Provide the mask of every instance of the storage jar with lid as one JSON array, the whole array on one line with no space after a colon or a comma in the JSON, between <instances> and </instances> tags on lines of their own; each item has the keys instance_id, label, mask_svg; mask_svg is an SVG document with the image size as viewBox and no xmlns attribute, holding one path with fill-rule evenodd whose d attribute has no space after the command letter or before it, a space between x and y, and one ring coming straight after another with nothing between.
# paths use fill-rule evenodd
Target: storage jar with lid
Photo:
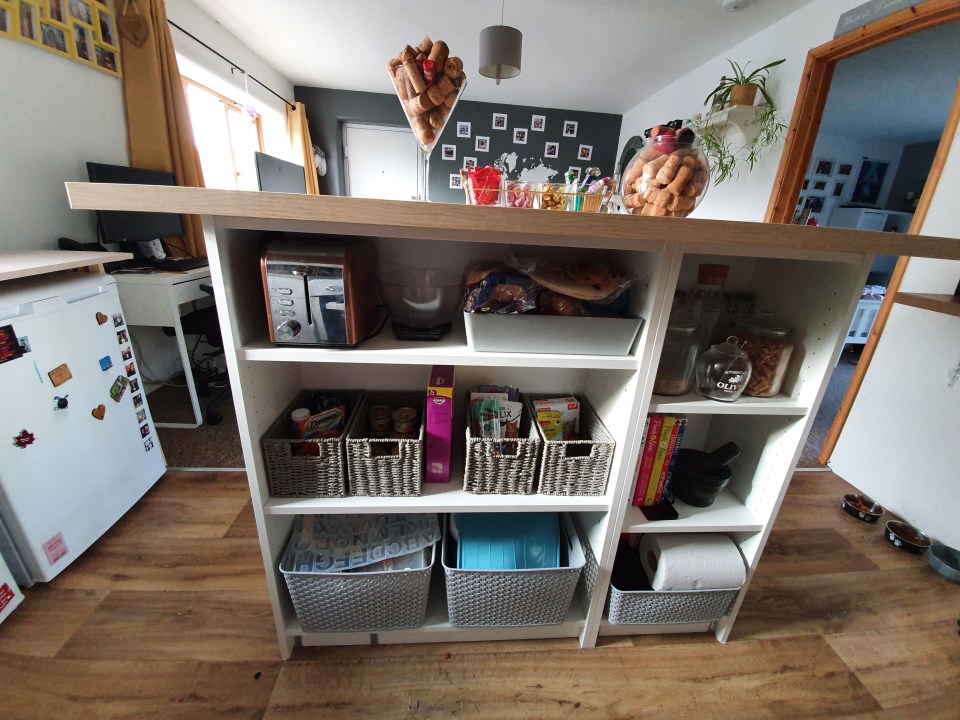
<instances>
[{"instance_id":1,"label":"storage jar with lid","mask_svg":"<svg viewBox=\"0 0 960 720\"><path fill-rule=\"evenodd\" d=\"M683 315L673 314L670 319L666 332L659 365L657 371L653 390L655 394L674 396L689 393L693 383L696 358L699 348L699 323Z\"/></svg>"},{"instance_id":2,"label":"storage jar with lid","mask_svg":"<svg viewBox=\"0 0 960 720\"><path fill-rule=\"evenodd\" d=\"M772 397L780 392L795 345L792 335L793 329L790 325L772 316L757 316L735 320L732 326L752 364L752 372L749 382L744 390L745 395L757 397Z\"/></svg>"},{"instance_id":3,"label":"storage jar with lid","mask_svg":"<svg viewBox=\"0 0 960 720\"><path fill-rule=\"evenodd\" d=\"M748 356L738 344L738 337L731 336L723 343L713 345L700 356L696 363L697 392L707 398L724 402L733 402L738 399L749 381L751 373L751 363Z\"/></svg>"}]
</instances>

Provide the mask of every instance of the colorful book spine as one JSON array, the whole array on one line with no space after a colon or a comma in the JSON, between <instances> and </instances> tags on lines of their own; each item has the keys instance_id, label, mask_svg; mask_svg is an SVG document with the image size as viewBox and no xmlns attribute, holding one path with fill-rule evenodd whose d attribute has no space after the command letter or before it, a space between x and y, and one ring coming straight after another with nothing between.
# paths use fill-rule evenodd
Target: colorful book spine
<instances>
[{"instance_id":1,"label":"colorful book spine","mask_svg":"<svg viewBox=\"0 0 960 720\"><path fill-rule=\"evenodd\" d=\"M653 465L650 479L648 483L643 502L644 507L653 505L658 481L665 461L668 461L667 454L667 449L669 444L676 418L668 415L664 417L663 423Z\"/></svg>"},{"instance_id":2,"label":"colorful book spine","mask_svg":"<svg viewBox=\"0 0 960 720\"><path fill-rule=\"evenodd\" d=\"M643 443L643 448L638 466L633 505L642 506L652 473L652 471L663 422L663 416L657 415L650 415L647 419L646 433Z\"/></svg>"},{"instance_id":3,"label":"colorful book spine","mask_svg":"<svg viewBox=\"0 0 960 720\"><path fill-rule=\"evenodd\" d=\"M658 488L654 503L659 504L663 499L664 490L667 488L670 481L677 462L677 455L680 449L687 422L686 416L677 416L676 422L674 427L675 439L671 451L669 462L660 482Z\"/></svg>"}]
</instances>

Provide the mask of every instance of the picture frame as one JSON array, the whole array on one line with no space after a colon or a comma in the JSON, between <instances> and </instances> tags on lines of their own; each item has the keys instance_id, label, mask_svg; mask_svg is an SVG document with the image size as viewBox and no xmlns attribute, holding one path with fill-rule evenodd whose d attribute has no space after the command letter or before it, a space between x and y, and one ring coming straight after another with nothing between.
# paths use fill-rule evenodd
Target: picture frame
<instances>
[{"instance_id":1,"label":"picture frame","mask_svg":"<svg viewBox=\"0 0 960 720\"><path fill-rule=\"evenodd\" d=\"M844 182L837 181L834 185L832 193L832 197L841 197L845 184Z\"/></svg>"},{"instance_id":2,"label":"picture frame","mask_svg":"<svg viewBox=\"0 0 960 720\"><path fill-rule=\"evenodd\" d=\"M527 144L527 140L528 130L525 128L515 128L513 132L513 144Z\"/></svg>"},{"instance_id":3,"label":"picture frame","mask_svg":"<svg viewBox=\"0 0 960 720\"><path fill-rule=\"evenodd\" d=\"M889 163L874 161L864 158L861 163L856 182L849 202L866 205L876 205Z\"/></svg>"},{"instance_id":4,"label":"picture frame","mask_svg":"<svg viewBox=\"0 0 960 720\"><path fill-rule=\"evenodd\" d=\"M823 180L814 180L813 191L822 191L826 189L827 182Z\"/></svg>"},{"instance_id":5,"label":"picture frame","mask_svg":"<svg viewBox=\"0 0 960 720\"><path fill-rule=\"evenodd\" d=\"M94 23L94 17L93 8L90 0L66 0L67 4L67 13L71 19L84 24L93 27Z\"/></svg>"},{"instance_id":6,"label":"picture frame","mask_svg":"<svg viewBox=\"0 0 960 720\"><path fill-rule=\"evenodd\" d=\"M17 15L15 19L18 29L18 39L25 42L42 46L40 40L40 7L24 0L19 0Z\"/></svg>"},{"instance_id":7,"label":"picture frame","mask_svg":"<svg viewBox=\"0 0 960 720\"><path fill-rule=\"evenodd\" d=\"M553 159L558 158L559 152L559 143L555 142L545 142L544 157L547 158L551 158Z\"/></svg>"},{"instance_id":8,"label":"picture frame","mask_svg":"<svg viewBox=\"0 0 960 720\"><path fill-rule=\"evenodd\" d=\"M93 38L91 28L82 25L74 24L73 29L73 33L74 43L72 48L71 57L85 63L96 66L94 59L95 55Z\"/></svg>"},{"instance_id":9,"label":"picture frame","mask_svg":"<svg viewBox=\"0 0 960 720\"><path fill-rule=\"evenodd\" d=\"M507 114L503 113L493 113L492 120L492 128L495 130L499 130L506 131L508 118Z\"/></svg>"},{"instance_id":10,"label":"picture frame","mask_svg":"<svg viewBox=\"0 0 960 720\"><path fill-rule=\"evenodd\" d=\"M582 168L578 166L569 166L567 172L569 173L573 173L575 182L580 180L582 176Z\"/></svg>"},{"instance_id":11,"label":"picture frame","mask_svg":"<svg viewBox=\"0 0 960 720\"><path fill-rule=\"evenodd\" d=\"M471 133L472 127L470 122L457 121L457 126L456 137L461 138L467 138L471 137Z\"/></svg>"},{"instance_id":12,"label":"picture frame","mask_svg":"<svg viewBox=\"0 0 960 720\"><path fill-rule=\"evenodd\" d=\"M0 37L13 37L13 29L16 24L16 19L14 16L14 11L12 7L0 5Z\"/></svg>"},{"instance_id":13,"label":"picture frame","mask_svg":"<svg viewBox=\"0 0 960 720\"><path fill-rule=\"evenodd\" d=\"M838 163L837 174L839 175L848 176L852 174L852 169L853 165L846 163Z\"/></svg>"},{"instance_id":14,"label":"picture frame","mask_svg":"<svg viewBox=\"0 0 960 720\"><path fill-rule=\"evenodd\" d=\"M531 121L530 130L536 132L545 132L546 117L542 115L532 115Z\"/></svg>"},{"instance_id":15,"label":"picture frame","mask_svg":"<svg viewBox=\"0 0 960 720\"><path fill-rule=\"evenodd\" d=\"M578 121L570 121L568 120L563 122L563 131L562 133L563 137L577 137L578 127Z\"/></svg>"},{"instance_id":16,"label":"picture frame","mask_svg":"<svg viewBox=\"0 0 960 720\"><path fill-rule=\"evenodd\" d=\"M592 159L593 146L587 145L580 145L578 151L577 158L578 160L589 161Z\"/></svg>"},{"instance_id":17,"label":"picture frame","mask_svg":"<svg viewBox=\"0 0 960 720\"><path fill-rule=\"evenodd\" d=\"M95 53L95 61L98 67L114 75L119 75L118 53L114 48L97 43L95 43L94 51Z\"/></svg>"},{"instance_id":18,"label":"picture frame","mask_svg":"<svg viewBox=\"0 0 960 720\"><path fill-rule=\"evenodd\" d=\"M115 15L107 8L99 5L96 7L97 25L97 34L99 42L112 49L119 49L119 43Z\"/></svg>"},{"instance_id":19,"label":"picture frame","mask_svg":"<svg viewBox=\"0 0 960 720\"><path fill-rule=\"evenodd\" d=\"M441 152L441 159L445 161L456 161L456 145L452 144L443 144Z\"/></svg>"},{"instance_id":20,"label":"picture frame","mask_svg":"<svg viewBox=\"0 0 960 720\"><path fill-rule=\"evenodd\" d=\"M64 5L67 0L46 0L46 16L51 20L65 25L69 22L64 9Z\"/></svg>"},{"instance_id":21,"label":"picture frame","mask_svg":"<svg viewBox=\"0 0 960 720\"><path fill-rule=\"evenodd\" d=\"M142 394L133 394L132 397L133 404L135 408L140 408L143 404L143 399Z\"/></svg>"},{"instance_id":22,"label":"picture frame","mask_svg":"<svg viewBox=\"0 0 960 720\"><path fill-rule=\"evenodd\" d=\"M835 161L822 158L818 158L814 165L814 174L822 176L831 176L833 173L835 165Z\"/></svg>"},{"instance_id":23,"label":"picture frame","mask_svg":"<svg viewBox=\"0 0 960 720\"><path fill-rule=\"evenodd\" d=\"M805 197L804 195L800 195L797 202L797 207L799 208L803 206L805 201Z\"/></svg>"},{"instance_id":24,"label":"picture frame","mask_svg":"<svg viewBox=\"0 0 960 720\"><path fill-rule=\"evenodd\" d=\"M802 187L802 191L806 191L808 189L809 185L809 178L805 178L803 182Z\"/></svg>"},{"instance_id":25,"label":"picture frame","mask_svg":"<svg viewBox=\"0 0 960 720\"><path fill-rule=\"evenodd\" d=\"M131 391L135 392L139 392L140 386L139 379L136 377L131 377L129 384Z\"/></svg>"},{"instance_id":26,"label":"picture frame","mask_svg":"<svg viewBox=\"0 0 960 720\"><path fill-rule=\"evenodd\" d=\"M460 173L449 173L449 189L459 190L462 189L462 179Z\"/></svg>"},{"instance_id":27,"label":"picture frame","mask_svg":"<svg viewBox=\"0 0 960 720\"><path fill-rule=\"evenodd\" d=\"M822 196L811 195L806 198L804 205L804 209L808 209L813 213L819 213L823 211L824 197Z\"/></svg>"},{"instance_id":28,"label":"picture frame","mask_svg":"<svg viewBox=\"0 0 960 720\"><path fill-rule=\"evenodd\" d=\"M475 141L475 152L489 152L489 142L490 140L488 136L476 136Z\"/></svg>"},{"instance_id":29,"label":"picture frame","mask_svg":"<svg viewBox=\"0 0 960 720\"><path fill-rule=\"evenodd\" d=\"M463 169L468 170L477 167L477 158L473 157L463 156Z\"/></svg>"},{"instance_id":30,"label":"picture frame","mask_svg":"<svg viewBox=\"0 0 960 720\"><path fill-rule=\"evenodd\" d=\"M70 42L67 29L51 22L42 20L39 22L40 28L41 43L46 50L68 57L70 56Z\"/></svg>"}]
</instances>

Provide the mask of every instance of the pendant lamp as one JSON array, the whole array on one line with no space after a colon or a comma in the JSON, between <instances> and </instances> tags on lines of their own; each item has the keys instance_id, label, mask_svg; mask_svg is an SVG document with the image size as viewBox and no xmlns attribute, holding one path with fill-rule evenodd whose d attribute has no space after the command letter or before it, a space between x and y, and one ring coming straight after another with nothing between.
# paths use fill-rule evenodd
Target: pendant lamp
<instances>
[{"instance_id":1,"label":"pendant lamp","mask_svg":"<svg viewBox=\"0 0 960 720\"><path fill-rule=\"evenodd\" d=\"M521 65L522 33L517 29L503 24L503 0L501 7L501 24L484 28L480 35L479 66L479 73L486 77L495 78L498 86L501 79L508 79L520 75Z\"/></svg>"}]
</instances>

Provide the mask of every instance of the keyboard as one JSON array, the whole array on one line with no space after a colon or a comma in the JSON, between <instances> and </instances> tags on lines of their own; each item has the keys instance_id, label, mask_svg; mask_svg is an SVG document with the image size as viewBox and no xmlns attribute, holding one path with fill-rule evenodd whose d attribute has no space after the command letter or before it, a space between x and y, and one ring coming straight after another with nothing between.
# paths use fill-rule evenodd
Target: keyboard
<instances>
[{"instance_id":1,"label":"keyboard","mask_svg":"<svg viewBox=\"0 0 960 720\"><path fill-rule=\"evenodd\" d=\"M208 266L208 262L207 258L199 258L192 257L188 258L167 258L159 260L154 260L138 261L143 265L165 271L186 271Z\"/></svg>"}]
</instances>

